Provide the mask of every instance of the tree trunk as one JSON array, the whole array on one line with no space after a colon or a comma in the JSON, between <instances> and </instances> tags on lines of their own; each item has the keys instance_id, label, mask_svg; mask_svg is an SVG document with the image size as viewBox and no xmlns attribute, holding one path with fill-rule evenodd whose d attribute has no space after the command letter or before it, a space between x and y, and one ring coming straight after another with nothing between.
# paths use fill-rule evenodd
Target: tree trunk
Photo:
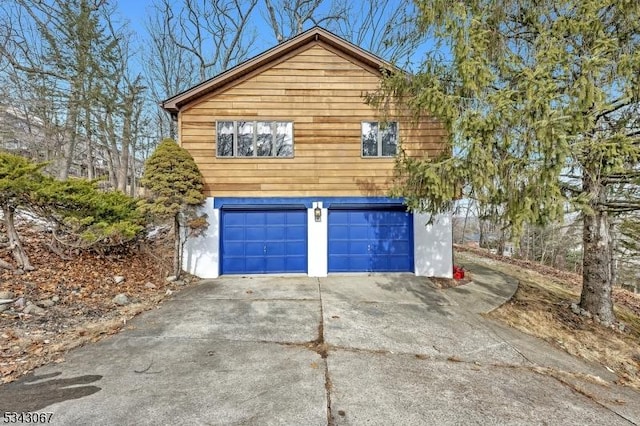
<instances>
[{"instance_id":1,"label":"tree trunk","mask_svg":"<svg viewBox=\"0 0 640 426\"><path fill-rule=\"evenodd\" d=\"M609 222L607 212L596 210L593 215L585 215L583 219L583 284L580 302L581 307L595 316L605 325L611 325L615 320L612 299L612 274L610 249Z\"/></svg>"},{"instance_id":2,"label":"tree trunk","mask_svg":"<svg viewBox=\"0 0 640 426\"><path fill-rule=\"evenodd\" d=\"M87 155L86 159L87 163L87 179L91 180L95 179L95 163L93 151L92 134L91 120L91 116L89 108L85 106L85 119L86 133Z\"/></svg>"},{"instance_id":3,"label":"tree trunk","mask_svg":"<svg viewBox=\"0 0 640 426\"><path fill-rule=\"evenodd\" d=\"M499 226L501 227L500 234L497 247L497 254L500 256L504 256L505 247L506 239L504 228L502 228L502 224L500 221Z\"/></svg>"},{"instance_id":4,"label":"tree trunk","mask_svg":"<svg viewBox=\"0 0 640 426\"><path fill-rule=\"evenodd\" d=\"M122 132L121 144L119 148L119 162L117 172L117 188L120 192L125 193L127 188L129 167L129 147L131 139L131 127L133 110L132 112L133 105L129 104L124 109L125 114ZM124 98L129 102L133 103L133 99ZM114 151L114 155L118 155L118 151Z\"/></svg>"},{"instance_id":5,"label":"tree trunk","mask_svg":"<svg viewBox=\"0 0 640 426\"><path fill-rule=\"evenodd\" d=\"M31 271L35 269L30 263L30 261L20 242L19 236L15 228L14 217L14 209L5 203L2 207L2 209L5 221L6 232L9 240L9 247L11 248L13 256L19 269L26 271Z\"/></svg>"},{"instance_id":6,"label":"tree trunk","mask_svg":"<svg viewBox=\"0 0 640 426\"><path fill-rule=\"evenodd\" d=\"M174 273L173 275L179 278L181 274L182 268L181 262L182 258L181 249L181 230L179 213L177 213L174 218L174 239L175 237L174 246Z\"/></svg>"}]
</instances>

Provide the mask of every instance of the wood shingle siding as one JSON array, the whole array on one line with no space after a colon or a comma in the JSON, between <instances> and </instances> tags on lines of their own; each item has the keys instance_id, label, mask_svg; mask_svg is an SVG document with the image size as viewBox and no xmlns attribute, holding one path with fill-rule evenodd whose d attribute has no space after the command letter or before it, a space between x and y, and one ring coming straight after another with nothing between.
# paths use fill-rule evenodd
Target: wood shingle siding
<instances>
[{"instance_id":1,"label":"wood shingle siding","mask_svg":"<svg viewBox=\"0 0 640 426\"><path fill-rule=\"evenodd\" d=\"M378 89L379 75L356 60L317 40L281 62L202 98L185 107L179 114L180 142L193 156L204 176L207 196L259 197L278 196L362 196L387 195L393 172L394 158L361 158L361 121L378 121L377 111L364 103L363 94ZM293 122L294 158L216 158L216 135L215 122L233 120L273 120ZM442 148L443 128L437 121L428 119L416 124L413 119L398 120L402 147L412 156L436 155Z\"/></svg>"}]
</instances>

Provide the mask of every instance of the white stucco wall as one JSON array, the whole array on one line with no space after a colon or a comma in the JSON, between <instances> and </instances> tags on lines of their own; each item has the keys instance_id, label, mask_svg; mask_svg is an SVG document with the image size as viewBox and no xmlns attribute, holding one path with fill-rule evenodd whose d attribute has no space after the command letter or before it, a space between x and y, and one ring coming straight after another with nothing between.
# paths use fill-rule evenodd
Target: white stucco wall
<instances>
[{"instance_id":1,"label":"white stucco wall","mask_svg":"<svg viewBox=\"0 0 640 426\"><path fill-rule=\"evenodd\" d=\"M208 215L207 219L209 224L208 228L201 237L193 238L189 238L184 246L183 257L183 269L188 272L201 278L217 278L219 274L220 219L220 209L213 209L213 197L206 198L204 207L200 211Z\"/></svg>"},{"instance_id":2,"label":"white stucco wall","mask_svg":"<svg viewBox=\"0 0 640 426\"><path fill-rule=\"evenodd\" d=\"M328 269L328 210L322 207L322 202L314 202L312 208L308 210L308 275L312 277L326 277ZM321 208L321 222L315 222L314 209L316 204Z\"/></svg>"},{"instance_id":3,"label":"white stucco wall","mask_svg":"<svg viewBox=\"0 0 640 426\"><path fill-rule=\"evenodd\" d=\"M414 262L415 274L418 276L426 276L452 278L453 274L452 229L452 225L451 214L442 214L437 216L432 224L427 224L430 216L426 214L416 213L413 218L414 220Z\"/></svg>"}]
</instances>

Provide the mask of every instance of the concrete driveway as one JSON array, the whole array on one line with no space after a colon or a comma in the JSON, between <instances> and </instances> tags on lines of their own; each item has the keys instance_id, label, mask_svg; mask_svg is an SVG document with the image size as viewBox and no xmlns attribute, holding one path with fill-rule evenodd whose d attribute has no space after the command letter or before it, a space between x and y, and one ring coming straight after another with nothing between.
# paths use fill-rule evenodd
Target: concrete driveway
<instances>
[{"instance_id":1,"label":"concrete driveway","mask_svg":"<svg viewBox=\"0 0 640 426\"><path fill-rule=\"evenodd\" d=\"M612 374L577 360L539 341L501 326L478 315L502 303L515 289L515 283L493 272L476 267L476 283L456 289L436 290L428 280L408 275L364 276L219 278L182 291L158 309L139 315L123 333L68 353L65 363L39 368L32 377L0 387L1 411L33 411L53 413L52 424L97 424L104 425L151 424L280 424L288 425L397 424L640 424L640 396L630 389L614 386Z\"/></svg>"}]
</instances>

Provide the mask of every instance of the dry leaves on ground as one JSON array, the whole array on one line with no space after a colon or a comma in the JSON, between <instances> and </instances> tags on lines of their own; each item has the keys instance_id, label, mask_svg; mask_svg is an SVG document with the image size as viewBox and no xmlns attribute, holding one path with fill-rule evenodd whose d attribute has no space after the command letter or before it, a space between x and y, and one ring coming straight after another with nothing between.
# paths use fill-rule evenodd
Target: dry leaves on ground
<instances>
[{"instance_id":1,"label":"dry leaves on ground","mask_svg":"<svg viewBox=\"0 0 640 426\"><path fill-rule=\"evenodd\" d=\"M10 291L18 302L0 314L0 382L11 381L39 366L51 362L61 362L64 358L64 353L70 349L115 333L125 326L128 320L140 312L154 307L165 298L168 289L176 290L180 283L170 283L165 280L172 262L170 236L163 235L136 248L121 253L108 255L85 252L65 252L65 260L45 247L51 237L45 232L38 232L37 228L22 226L19 230L23 238L23 244L36 270L17 275L7 270L0 270L0 291ZM120 307L112 301L115 295L125 293L131 303ZM36 313L26 314L20 302L44 306ZM13 263L9 252L1 252L0 259ZM123 281L117 285L115 277L124 277Z\"/></svg>"}]
</instances>

